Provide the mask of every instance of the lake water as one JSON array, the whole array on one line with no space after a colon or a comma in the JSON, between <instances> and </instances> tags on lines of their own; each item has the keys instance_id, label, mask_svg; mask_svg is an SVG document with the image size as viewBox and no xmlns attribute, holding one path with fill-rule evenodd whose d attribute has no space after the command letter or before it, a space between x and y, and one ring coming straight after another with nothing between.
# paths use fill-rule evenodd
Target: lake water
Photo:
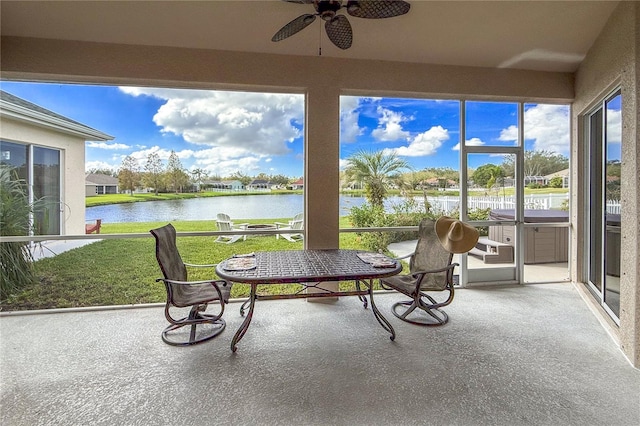
<instances>
[{"instance_id":1,"label":"lake water","mask_svg":"<svg viewBox=\"0 0 640 426\"><path fill-rule=\"evenodd\" d=\"M254 195L209 197L177 200L141 202L91 207L86 209L86 220L102 219L105 223L192 220L215 220L217 213L226 213L235 221L242 219L266 219L289 218L303 211L303 196L299 194L285 194L281 195ZM365 201L365 197L356 197L340 196L340 215L345 216L349 214L349 209L354 206L361 206ZM399 202L400 197L392 197L387 200L388 205Z\"/></svg>"},{"instance_id":2,"label":"lake water","mask_svg":"<svg viewBox=\"0 0 640 426\"><path fill-rule=\"evenodd\" d=\"M303 194L266 194L257 195L223 196L164 201L141 202L91 207L86 209L86 220L102 219L106 223L194 220L215 220L217 213L226 213L235 221L246 219L281 219L290 218L303 211ZM567 193L525 196L525 208L558 209L567 198ZM472 208L513 208L515 197L477 196L469 197L468 206ZM459 197L429 197L429 202L436 211L449 212L459 207ZM361 207L365 202L365 198L340 195L340 216L347 216L353 206ZM393 207L403 203L407 200L397 195L385 199L385 211L393 212ZM415 200L422 206L423 197L416 196Z\"/></svg>"}]
</instances>

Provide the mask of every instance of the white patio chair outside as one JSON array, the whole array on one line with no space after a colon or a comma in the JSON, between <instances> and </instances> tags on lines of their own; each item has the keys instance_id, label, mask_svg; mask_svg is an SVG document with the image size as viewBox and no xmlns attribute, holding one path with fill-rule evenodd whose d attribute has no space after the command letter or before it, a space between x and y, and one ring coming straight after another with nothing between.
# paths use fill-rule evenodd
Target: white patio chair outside
<instances>
[{"instance_id":1,"label":"white patio chair outside","mask_svg":"<svg viewBox=\"0 0 640 426\"><path fill-rule=\"evenodd\" d=\"M226 231L245 230L248 223L243 223L235 225L234 224L229 215L220 212L217 216L216 224L219 231ZM246 235L219 235L215 241L216 242L231 244L241 239L246 240Z\"/></svg>"},{"instance_id":2,"label":"white patio chair outside","mask_svg":"<svg viewBox=\"0 0 640 426\"><path fill-rule=\"evenodd\" d=\"M303 230L304 214L300 213L294 216L288 223L275 222L276 228L280 230ZM304 237L303 233L289 233L285 234L277 234L276 238L282 237L291 242L301 241Z\"/></svg>"}]
</instances>

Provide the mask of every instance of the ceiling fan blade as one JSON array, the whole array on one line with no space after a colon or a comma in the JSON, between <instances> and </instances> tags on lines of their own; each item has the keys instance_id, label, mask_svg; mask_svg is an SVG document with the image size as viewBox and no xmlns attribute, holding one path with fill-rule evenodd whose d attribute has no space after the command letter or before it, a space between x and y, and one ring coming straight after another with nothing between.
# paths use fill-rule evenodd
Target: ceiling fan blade
<instances>
[{"instance_id":1,"label":"ceiling fan blade","mask_svg":"<svg viewBox=\"0 0 640 426\"><path fill-rule=\"evenodd\" d=\"M312 14L305 14L296 18L282 27L271 39L274 43L275 42L283 40L295 34L305 28L312 23L313 23L316 18L316 16Z\"/></svg>"},{"instance_id":2,"label":"ceiling fan blade","mask_svg":"<svg viewBox=\"0 0 640 426\"><path fill-rule=\"evenodd\" d=\"M351 26L347 18L343 15L337 15L330 20L325 22L325 28L327 35L333 44L339 48L345 50L352 46L352 31Z\"/></svg>"},{"instance_id":3,"label":"ceiling fan blade","mask_svg":"<svg viewBox=\"0 0 640 426\"><path fill-rule=\"evenodd\" d=\"M315 1L313 0L281 0L283 1L292 3L303 4L311 4Z\"/></svg>"},{"instance_id":4,"label":"ceiling fan blade","mask_svg":"<svg viewBox=\"0 0 640 426\"><path fill-rule=\"evenodd\" d=\"M388 18L402 15L407 13L410 9L410 5L408 2L400 0L358 0L360 1L349 0L346 7L348 14L355 17L371 19L377 19Z\"/></svg>"}]
</instances>

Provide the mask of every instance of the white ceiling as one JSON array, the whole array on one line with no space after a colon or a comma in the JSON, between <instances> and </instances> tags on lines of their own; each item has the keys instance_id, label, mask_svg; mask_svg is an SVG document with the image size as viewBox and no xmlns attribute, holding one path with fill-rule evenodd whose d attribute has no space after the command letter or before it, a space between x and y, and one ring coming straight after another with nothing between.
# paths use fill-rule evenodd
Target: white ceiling
<instances>
[{"instance_id":1,"label":"white ceiling","mask_svg":"<svg viewBox=\"0 0 640 426\"><path fill-rule=\"evenodd\" d=\"M313 12L313 6L271 0L249 1L20 1L1 0L0 7L2 36L18 36L115 43L166 46L294 55L317 55L320 42L323 56L469 66L512 68L551 71L574 72L594 41L618 2L612 1L409 1L412 7L407 15L375 21L348 16L354 32L353 46L345 52L333 46L325 35L320 19L299 33L279 43L270 42L274 33L285 24L301 14Z\"/></svg>"}]
</instances>

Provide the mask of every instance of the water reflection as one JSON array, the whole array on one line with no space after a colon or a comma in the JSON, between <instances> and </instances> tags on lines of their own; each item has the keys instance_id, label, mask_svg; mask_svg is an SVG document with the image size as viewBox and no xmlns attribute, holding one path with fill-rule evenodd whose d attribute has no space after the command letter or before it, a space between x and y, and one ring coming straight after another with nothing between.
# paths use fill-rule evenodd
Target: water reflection
<instances>
[{"instance_id":1,"label":"water reflection","mask_svg":"<svg viewBox=\"0 0 640 426\"><path fill-rule=\"evenodd\" d=\"M292 217L303 210L303 196L299 194L284 194L282 195L251 195L197 198L180 200L142 202L91 207L86 209L86 220L94 220L99 218L108 223L190 220L214 220L217 213L227 213L235 220L240 219L271 219ZM340 196L340 215L345 216L349 214L349 209L354 206L361 206L365 201L365 197ZM400 197L392 197L387 200L388 205L399 202Z\"/></svg>"}]
</instances>

